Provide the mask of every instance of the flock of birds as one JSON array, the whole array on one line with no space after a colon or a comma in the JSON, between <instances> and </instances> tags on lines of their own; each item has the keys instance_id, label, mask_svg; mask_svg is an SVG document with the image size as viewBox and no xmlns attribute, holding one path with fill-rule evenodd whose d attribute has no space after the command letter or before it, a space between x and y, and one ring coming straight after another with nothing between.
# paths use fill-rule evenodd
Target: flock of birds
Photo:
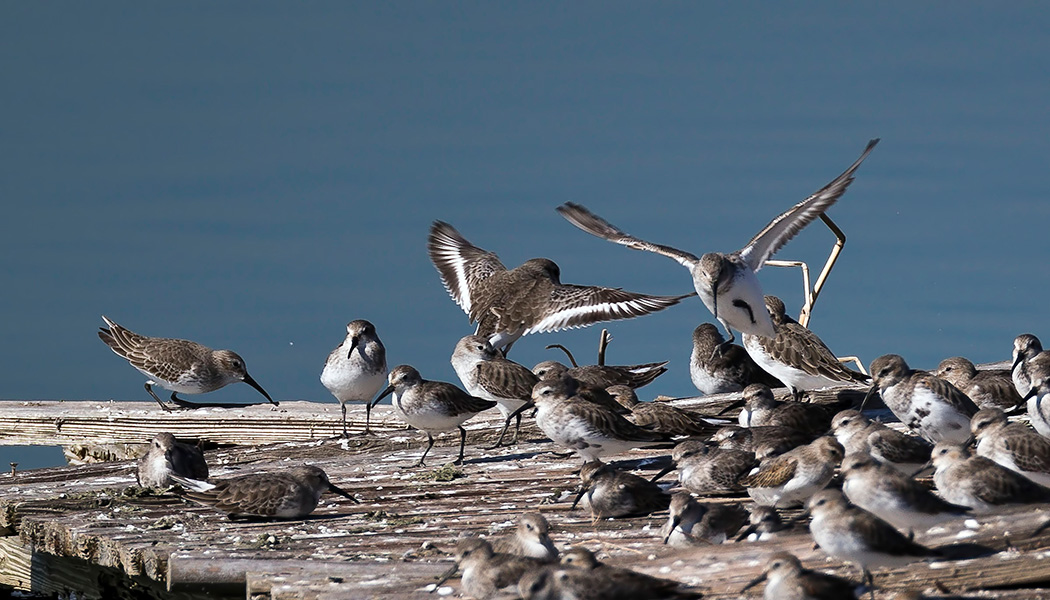
<instances>
[{"instance_id":1,"label":"flock of birds","mask_svg":"<svg viewBox=\"0 0 1050 600\"><path fill-rule=\"evenodd\" d=\"M697 294L729 335L707 322L694 330L689 372L702 394L741 392L740 412L735 426L720 415L703 415L660 402L639 402L635 391L666 371L664 364L574 367L548 360L530 369L507 358L512 345L524 335L634 317L665 309L693 295L657 296L603 287L562 284L556 263L536 258L508 270L495 254L474 246L449 224L435 221L426 247L445 287L478 329L457 342L450 359L462 385L424 379L410 364L387 369L385 349L370 321L350 321L345 340L329 355L320 379L340 403L345 437L347 403L364 402L368 434L372 406L389 395L396 415L428 437L417 465L422 466L438 432L460 431L457 464L464 460L466 419L496 407L506 420L496 445L516 444L522 416L532 409L537 427L556 445L582 458L579 502L597 519L669 512L660 536L667 545L680 546L773 539L787 526L778 510L802 505L814 540L827 554L858 566L862 584L804 568L795 555L776 553L748 590L765 580L765 599L839 599L875 587L870 568L900 565L941 555L912 538L944 520L996 511L1007 505L1050 501L1050 354L1030 333L1016 337L1010 372L978 371L966 358L947 358L934 373L911 369L900 355L885 355L872 362L868 374L846 368L814 333L787 315L782 300L763 294L755 274L774 253L842 196L878 140L872 140L858 159L840 176L772 221L738 252L696 255L632 237L578 204L566 203L557 210L578 228L615 243L667 256L689 268ZM528 513L509 540L464 539L457 545L454 565L439 584L460 570L463 593L484 600L509 590L531 600L614 598L694 598L701 592L676 582L602 564L587 550L577 547L561 555L549 537L549 524L540 514ZM330 491L357 501L316 467L304 466L210 482L201 450L160 433L139 463L139 485L161 488L180 483L186 497L237 517L298 519L314 510L322 494ZM146 390L166 410L172 409L151 390L155 384L172 391L171 403L184 408L199 406L175 395L205 393L242 380L277 405L249 374L239 355L188 341L138 335L105 318L98 337L147 377ZM600 459L636 448L669 448L673 465L648 480ZM807 391L852 384L871 384L860 407L804 402ZM864 414L866 405L877 394L908 431L892 429ZM703 496L747 493L754 507L700 501ZM657 481L673 470L679 474L673 493ZM914 478L932 467L935 493ZM779 401L770 389L786 386L793 398ZM1035 429L1008 417L1025 411ZM742 346L735 345L734 329L742 334ZM514 436L503 442L513 421Z\"/></svg>"}]
</instances>

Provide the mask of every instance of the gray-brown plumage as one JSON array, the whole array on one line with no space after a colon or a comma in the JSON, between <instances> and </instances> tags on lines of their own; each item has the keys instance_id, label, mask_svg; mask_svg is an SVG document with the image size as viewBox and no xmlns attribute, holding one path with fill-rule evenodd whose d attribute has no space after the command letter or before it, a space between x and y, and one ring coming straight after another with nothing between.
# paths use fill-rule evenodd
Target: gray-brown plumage
<instances>
[{"instance_id":1,"label":"gray-brown plumage","mask_svg":"<svg viewBox=\"0 0 1050 600\"><path fill-rule=\"evenodd\" d=\"M617 385L625 385L635 389L642 387L650 383L667 370L665 366L668 361L627 366L601 365L592 365L569 367L557 361L543 361L533 367L533 373L541 379L555 378L567 375L589 386L604 389Z\"/></svg>"},{"instance_id":2,"label":"gray-brown plumage","mask_svg":"<svg viewBox=\"0 0 1050 600\"><path fill-rule=\"evenodd\" d=\"M143 487L162 488L174 485L170 475L174 474L197 480L207 480L209 474L208 467L200 447L178 442L171 433L160 433L154 437L146 454L140 457L136 474L138 484Z\"/></svg>"},{"instance_id":3,"label":"gray-brown plumage","mask_svg":"<svg viewBox=\"0 0 1050 600\"><path fill-rule=\"evenodd\" d=\"M723 448L740 450L751 452L760 460L781 454L799 446L812 442L815 436L789 427L777 426L764 426L742 427L734 425L722 427L711 437L711 441Z\"/></svg>"},{"instance_id":4,"label":"gray-brown plumage","mask_svg":"<svg viewBox=\"0 0 1050 600\"><path fill-rule=\"evenodd\" d=\"M1011 378L1019 395L1026 398L1030 392L1037 379L1048 379L1050 374L1050 351L1044 351L1039 338L1032 334L1021 334L1014 339L1012 354Z\"/></svg>"},{"instance_id":5,"label":"gray-brown plumage","mask_svg":"<svg viewBox=\"0 0 1050 600\"><path fill-rule=\"evenodd\" d=\"M738 534L735 541L739 542L746 539L750 541L766 541L774 538L778 532L787 529L788 525L784 523L780 515L775 508L756 504L750 510L748 526Z\"/></svg>"},{"instance_id":6,"label":"gray-brown plumage","mask_svg":"<svg viewBox=\"0 0 1050 600\"><path fill-rule=\"evenodd\" d=\"M759 504L777 507L790 506L803 503L812 495L825 487L831 480L843 456L842 446L832 437L821 437L810 443L762 462L758 471L741 479L740 484L748 488L748 494Z\"/></svg>"},{"instance_id":7,"label":"gray-brown plumage","mask_svg":"<svg viewBox=\"0 0 1050 600\"><path fill-rule=\"evenodd\" d=\"M461 586L465 595L481 600L487 600L495 597L504 589L516 587L523 574L530 570L540 568L549 561L503 553L495 552L489 542L480 538L469 538L458 541L454 555L456 563L442 575L436 585L439 586L453 576L457 570L462 570Z\"/></svg>"},{"instance_id":8,"label":"gray-brown plumage","mask_svg":"<svg viewBox=\"0 0 1050 600\"><path fill-rule=\"evenodd\" d=\"M796 401L800 400L803 391L854 383L863 383L869 381L868 376L845 367L818 336L786 314L784 303L775 296L764 296L765 306L776 328L776 335L772 337L750 334L743 335L743 344L748 353L760 367L784 383L792 393Z\"/></svg>"},{"instance_id":9,"label":"gray-brown plumage","mask_svg":"<svg viewBox=\"0 0 1050 600\"><path fill-rule=\"evenodd\" d=\"M435 220L430 230L427 244L428 254L449 294L478 326L475 334L485 336L496 349L506 349L523 335L585 326L604 321L637 317L667 308L692 295L672 296L658 296L629 292L616 288L562 284L560 280L560 269L553 261L543 258L534 258L511 270L506 269L495 254L474 246L449 224Z\"/></svg>"},{"instance_id":10,"label":"gray-brown plumage","mask_svg":"<svg viewBox=\"0 0 1050 600\"><path fill-rule=\"evenodd\" d=\"M997 408L983 409L975 414L971 422L971 431L977 442L976 451L979 456L983 456L1044 486L1050 486L1050 441L1022 423L1009 422L1004 412Z\"/></svg>"},{"instance_id":11,"label":"gray-brown plumage","mask_svg":"<svg viewBox=\"0 0 1050 600\"><path fill-rule=\"evenodd\" d=\"M303 465L284 470L250 474L209 483L174 475L170 477L187 490L184 494L186 498L226 513L231 517L254 517L296 519L310 514L316 507L322 494L327 491L339 494L357 503L356 499L348 492L332 484L323 470L315 466Z\"/></svg>"},{"instance_id":12,"label":"gray-brown plumage","mask_svg":"<svg viewBox=\"0 0 1050 600\"><path fill-rule=\"evenodd\" d=\"M558 559L559 553L549 535L549 523L543 515L537 512L530 512L522 515L518 520L514 531L511 535L498 539L493 546L495 551L508 554L523 556L552 561Z\"/></svg>"},{"instance_id":13,"label":"gray-brown plumage","mask_svg":"<svg viewBox=\"0 0 1050 600\"><path fill-rule=\"evenodd\" d=\"M713 495L739 493L745 489L738 481L759 464L753 453L740 450L720 448L708 443L696 440L685 440L677 445L672 452L673 465L663 470L653 477L653 482L672 470L678 469L678 479L682 487L698 495Z\"/></svg>"},{"instance_id":14,"label":"gray-brown plumage","mask_svg":"<svg viewBox=\"0 0 1050 600\"><path fill-rule=\"evenodd\" d=\"M494 349L485 337L472 335L461 338L454 349L450 362L468 393L476 397L497 402L497 406L506 422L494 447L502 445L503 438L509 426L511 414L531 399L531 391L539 379L529 369L513 361L508 360L498 351ZM521 414L516 415L516 427L512 443L517 443L520 430Z\"/></svg>"},{"instance_id":15,"label":"gray-brown plumage","mask_svg":"<svg viewBox=\"0 0 1050 600\"><path fill-rule=\"evenodd\" d=\"M857 453L866 453L883 463L891 465L906 475L911 476L923 465L929 462L932 445L925 440L887 427L881 423L870 419L857 410L852 409L839 412L832 420L832 430L836 438L843 446L846 454Z\"/></svg>"},{"instance_id":16,"label":"gray-brown plumage","mask_svg":"<svg viewBox=\"0 0 1050 600\"><path fill-rule=\"evenodd\" d=\"M948 442L941 442L934 446L932 461L935 468L934 480L938 493L950 503L971 507L976 512L994 512L1001 506L1007 504L1040 503L1050 502L1050 489L1036 483L1022 475L982 456L973 456L965 446Z\"/></svg>"},{"instance_id":17,"label":"gray-brown plumage","mask_svg":"<svg viewBox=\"0 0 1050 600\"><path fill-rule=\"evenodd\" d=\"M622 405L603 387L597 387L579 380L566 373L553 370L541 370L538 364L533 373L540 373L539 381L557 381L566 389L566 393L601 406L619 415L629 415L632 411Z\"/></svg>"},{"instance_id":18,"label":"gray-brown plumage","mask_svg":"<svg viewBox=\"0 0 1050 600\"><path fill-rule=\"evenodd\" d=\"M745 592L762 582L766 582L763 597L767 600L851 600L855 598L856 584L840 577L806 569L801 564L798 558L786 552L777 552L770 556L762 574L747 584L740 592Z\"/></svg>"},{"instance_id":19,"label":"gray-brown plumage","mask_svg":"<svg viewBox=\"0 0 1050 600\"><path fill-rule=\"evenodd\" d=\"M663 403L647 402L639 402L634 389L625 385L610 386L606 391L620 404L631 411L629 419L637 425L644 428L672 436L700 436L707 437L717 430L717 427L695 413Z\"/></svg>"},{"instance_id":20,"label":"gray-brown plumage","mask_svg":"<svg viewBox=\"0 0 1050 600\"><path fill-rule=\"evenodd\" d=\"M671 498L660 486L634 474L621 471L610 465L594 460L584 464L580 469L581 489L570 510L575 508L578 502L582 499L594 519L613 517L640 516L667 509Z\"/></svg>"},{"instance_id":21,"label":"gray-brown plumage","mask_svg":"<svg viewBox=\"0 0 1050 600\"><path fill-rule=\"evenodd\" d=\"M217 390L231 383L243 381L257 390L272 404L278 405L261 386L248 374L243 359L232 350L215 350L189 340L149 337L130 331L103 315L103 319L109 327L100 327L98 335L115 353L125 359L148 378L145 388L164 410L171 410L152 390L152 385L158 385L172 391L171 400L178 406L189 408L200 406L226 406L194 403L177 398L176 393L199 394Z\"/></svg>"},{"instance_id":22,"label":"gray-brown plumage","mask_svg":"<svg viewBox=\"0 0 1050 600\"><path fill-rule=\"evenodd\" d=\"M963 357L950 357L941 361L933 374L951 383L970 398L980 408L999 408L1005 410L1017 407L1023 403L1022 397L1018 394L1008 370L978 370L971 361Z\"/></svg>"},{"instance_id":23,"label":"gray-brown plumage","mask_svg":"<svg viewBox=\"0 0 1050 600\"><path fill-rule=\"evenodd\" d=\"M788 427L815 436L823 435L829 431L832 415L826 407L816 404L792 401L778 401L768 386L761 384L751 384L742 393L742 400L734 405L744 405L739 417L739 423L741 427L764 426L777 426Z\"/></svg>"},{"instance_id":24,"label":"gray-brown plumage","mask_svg":"<svg viewBox=\"0 0 1050 600\"><path fill-rule=\"evenodd\" d=\"M726 344L723 336L716 326L710 323L703 323L695 328L693 334L693 347L690 359L690 375L692 383L702 393L707 395L740 391L752 383L763 383L772 388L784 387L783 383L757 365L743 347L735 344Z\"/></svg>"},{"instance_id":25,"label":"gray-brown plumage","mask_svg":"<svg viewBox=\"0 0 1050 600\"><path fill-rule=\"evenodd\" d=\"M582 600L617 599L627 600L700 598L701 594L676 581L658 578L628 569L605 564L599 561L591 551L580 546L575 546L562 555L561 564L569 568L570 578L561 588L569 593L558 597L565 598L578 598Z\"/></svg>"},{"instance_id":26,"label":"gray-brown plumage","mask_svg":"<svg viewBox=\"0 0 1050 600\"><path fill-rule=\"evenodd\" d=\"M747 520L748 514L740 504L707 504L699 502L689 492L679 491L673 494L670 502L668 519L660 530L659 534L664 544L681 547L689 547L723 543L733 536Z\"/></svg>"}]
</instances>

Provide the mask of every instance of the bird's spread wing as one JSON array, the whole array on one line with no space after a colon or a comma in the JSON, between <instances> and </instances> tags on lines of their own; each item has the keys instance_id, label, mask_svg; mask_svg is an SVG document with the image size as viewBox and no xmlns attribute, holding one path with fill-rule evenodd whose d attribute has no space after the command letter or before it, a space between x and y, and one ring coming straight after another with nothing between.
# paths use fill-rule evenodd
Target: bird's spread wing
<instances>
[{"instance_id":1,"label":"bird's spread wing","mask_svg":"<svg viewBox=\"0 0 1050 600\"><path fill-rule=\"evenodd\" d=\"M431 228L427 244L428 255L438 272L447 291L466 313L470 315L478 283L494 274L507 271L505 267L494 253L483 250L473 245L459 234L451 225L440 221L435 221Z\"/></svg>"},{"instance_id":2,"label":"bird's spread wing","mask_svg":"<svg viewBox=\"0 0 1050 600\"><path fill-rule=\"evenodd\" d=\"M559 213L571 223L584 231L612 242L626 246L630 248L656 253L669 257L690 269L698 262L698 258L692 254L674 248L645 241L625 233L579 204L568 202L557 208Z\"/></svg>"},{"instance_id":3,"label":"bird's spread wing","mask_svg":"<svg viewBox=\"0 0 1050 600\"><path fill-rule=\"evenodd\" d=\"M844 172L828 184L806 199L775 218L753 238L738 254L754 271L758 271L768 259L788 242L803 228L818 217L841 197L853 180L853 174L880 140L874 138L868 144L861 156Z\"/></svg>"},{"instance_id":4,"label":"bird's spread wing","mask_svg":"<svg viewBox=\"0 0 1050 600\"><path fill-rule=\"evenodd\" d=\"M581 327L599 322L631 318L648 314L673 306L683 299L695 295L694 293L677 296L656 296L625 291L621 289L590 286L566 285L554 285L550 293L550 304L552 311L526 329L524 334L555 331L568 328Z\"/></svg>"}]
</instances>

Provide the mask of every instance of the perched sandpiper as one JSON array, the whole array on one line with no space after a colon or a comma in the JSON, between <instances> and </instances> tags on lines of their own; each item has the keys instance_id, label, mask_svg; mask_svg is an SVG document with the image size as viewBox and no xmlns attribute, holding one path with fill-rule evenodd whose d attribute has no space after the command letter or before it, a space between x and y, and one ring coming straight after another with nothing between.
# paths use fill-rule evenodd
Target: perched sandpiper
<instances>
[{"instance_id":1,"label":"perched sandpiper","mask_svg":"<svg viewBox=\"0 0 1050 600\"><path fill-rule=\"evenodd\" d=\"M559 362L551 360L541 362L533 367L532 372L540 379L547 379L556 378L567 375L586 385L603 389L618 385L625 385L635 389L645 386L667 371L666 365L667 361L634 365L590 365L569 367Z\"/></svg>"},{"instance_id":2,"label":"perched sandpiper","mask_svg":"<svg viewBox=\"0 0 1050 600\"><path fill-rule=\"evenodd\" d=\"M494 551L502 553L552 561L558 559L559 553L549 535L549 523L543 515L537 512L527 512L518 519L514 534L497 540L494 546Z\"/></svg>"},{"instance_id":3,"label":"perched sandpiper","mask_svg":"<svg viewBox=\"0 0 1050 600\"><path fill-rule=\"evenodd\" d=\"M709 252L701 257L667 246L650 243L625 233L580 205L569 202L559 207L558 211L575 226L593 235L634 249L647 251L667 256L689 269L696 290L702 301L729 333L728 343L735 339L732 330L773 338L777 330L764 307L763 294L756 273L771 257L800 231L839 199L853 180L853 174L877 143L877 139L870 141L863 153L847 170L808 198L775 218L758 233L740 250L730 253Z\"/></svg>"},{"instance_id":4,"label":"perched sandpiper","mask_svg":"<svg viewBox=\"0 0 1050 600\"><path fill-rule=\"evenodd\" d=\"M174 475L170 477L187 490L184 495L191 500L227 513L231 519L239 517L254 517L288 519L299 519L313 512L323 492L330 491L359 503L350 493L332 484L323 470L315 466L303 465L280 471L255 473L209 483Z\"/></svg>"},{"instance_id":5,"label":"perched sandpiper","mask_svg":"<svg viewBox=\"0 0 1050 600\"><path fill-rule=\"evenodd\" d=\"M786 314L784 302L776 296L766 295L765 306L776 328L776 335L771 337L752 334L743 334L743 346L758 365L784 383L797 401L802 400L802 392L847 384L865 383L871 380L868 376L845 367L817 335Z\"/></svg>"},{"instance_id":6,"label":"perched sandpiper","mask_svg":"<svg viewBox=\"0 0 1050 600\"><path fill-rule=\"evenodd\" d=\"M753 453L760 460L781 454L799 446L806 444L814 440L816 436L789 427L777 426L763 426L743 427L736 425L722 426L710 439L721 448L741 450Z\"/></svg>"},{"instance_id":7,"label":"perched sandpiper","mask_svg":"<svg viewBox=\"0 0 1050 600\"><path fill-rule=\"evenodd\" d=\"M589 509L593 518L598 519L613 517L640 516L667 509L671 498L660 486L634 474L618 470L616 467L594 460L584 464L580 469L581 488L570 510L574 509L583 498L585 507Z\"/></svg>"},{"instance_id":8,"label":"perched sandpiper","mask_svg":"<svg viewBox=\"0 0 1050 600\"><path fill-rule=\"evenodd\" d=\"M968 507L951 504L932 493L929 489L893 467L879 462L866 453L846 454L842 464L843 492L853 504L870 512L897 528L907 531L924 531L941 522L966 516L971 511Z\"/></svg>"},{"instance_id":9,"label":"perched sandpiper","mask_svg":"<svg viewBox=\"0 0 1050 600\"><path fill-rule=\"evenodd\" d=\"M788 552L777 552L770 556L762 574L747 584L740 592L743 593L762 582L766 582L763 597L767 600L851 600L855 598L856 584L840 577L803 568L798 558Z\"/></svg>"},{"instance_id":10,"label":"perched sandpiper","mask_svg":"<svg viewBox=\"0 0 1050 600\"><path fill-rule=\"evenodd\" d=\"M977 441L976 450L977 455L987 458L1044 486L1050 486L1050 440L1021 423L1009 422L1004 412L997 408L983 409L975 414L971 422L971 431Z\"/></svg>"},{"instance_id":11,"label":"perched sandpiper","mask_svg":"<svg viewBox=\"0 0 1050 600\"><path fill-rule=\"evenodd\" d=\"M935 468L934 480L938 493L948 502L969 507L979 513L995 512L1003 504L1043 503L1050 502L1050 489L1036 483L1022 475L982 456L973 456L965 446L945 441L935 445L931 462Z\"/></svg>"},{"instance_id":12,"label":"perched sandpiper","mask_svg":"<svg viewBox=\"0 0 1050 600\"><path fill-rule=\"evenodd\" d=\"M343 436L348 437L346 420L347 402L364 402L366 409L366 425L364 433L370 433L370 423L371 401L386 381L387 369L385 348L376 333L374 325L366 320L354 320L347 324L347 335L343 342L330 353L320 377L320 381L341 404Z\"/></svg>"},{"instance_id":13,"label":"perched sandpiper","mask_svg":"<svg viewBox=\"0 0 1050 600\"><path fill-rule=\"evenodd\" d=\"M278 404L248 373L243 359L232 350L215 350L189 340L149 337L134 333L102 315L109 328L100 327L98 335L114 352L125 359L148 378L144 388L164 410L170 410L151 389L154 384L172 391L171 401L180 407L191 408L203 406L231 406L224 404L206 404L189 402L177 397L175 393L200 394L217 390L231 383L243 381L256 389L272 404Z\"/></svg>"},{"instance_id":14,"label":"perched sandpiper","mask_svg":"<svg viewBox=\"0 0 1050 600\"><path fill-rule=\"evenodd\" d=\"M160 433L153 437L148 452L138 459L137 482L141 487L164 488L174 484L169 475L174 474L197 480L207 480L209 472L203 453L199 447L179 442L171 433Z\"/></svg>"},{"instance_id":15,"label":"perched sandpiper","mask_svg":"<svg viewBox=\"0 0 1050 600\"><path fill-rule=\"evenodd\" d=\"M869 568L886 566L890 567L901 566L930 557L939 556L937 552L914 542L885 521L869 512L848 503L839 490L828 489L817 493L808 502L808 511L811 516L810 531L815 541L823 551L835 558L856 564L861 569L864 582L874 585Z\"/></svg>"},{"instance_id":16,"label":"perched sandpiper","mask_svg":"<svg viewBox=\"0 0 1050 600\"><path fill-rule=\"evenodd\" d=\"M462 570L461 586L465 595L481 600L486 600L497 597L501 590L515 588L523 575L530 570L540 568L548 561L527 557L495 552L489 542L481 538L471 537L457 542L455 553L455 562L451 568L442 575L432 590L440 586L458 571Z\"/></svg>"},{"instance_id":17,"label":"perched sandpiper","mask_svg":"<svg viewBox=\"0 0 1050 600\"><path fill-rule=\"evenodd\" d=\"M1050 351L1044 351L1039 338L1031 334L1023 334L1016 337L1013 345L1011 375L1016 390L1020 396L1027 397L1037 375L1050 380Z\"/></svg>"},{"instance_id":18,"label":"perched sandpiper","mask_svg":"<svg viewBox=\"0 0 1050 600\"><path fill-rule=\"evenodd\" d=\"M891 429L879 422L871 420L859 411L850 409L839 413L832 419L832 431L844 448L846 454L857 453L866 453L881 462L892 466L908 476L914 475L921 467L929 462L932 445L925 440Z\"/></svg>"},{"instance_id":19,"label":"perched sandpiper","mask_svg":"<svg viewBox=\"0 0 1050 600\"><path fill-rule=\"evenodd\" d=\"M946 380L963 392L980 408L997 408L1008 410L1019 406L1024 402L1014 386L1009 371L985 370L978 370L971 361L963 357L949 357L940 362L934 375Z\"/></svg>"},{"instance_id":20,"label":"perched sandpiper","mask_svg":"<svg viewBox=\"0 0 1050 600\"><path fill-rule=\"evenodd\" d=\"M875 359L871 364L870 371L874 383L865 398L863 406L876 392L880 393L885 404L902 423L928 440L934 443L944 440L961 443L969 439L969 420L979 409L967 396L950 383L925 371L911 369L900 355L888 354Z\"/></svg>"},{"instance_id":21,"label":"perched sandpiper","mask_svg":"<svg viewBox=\"0 0 1050 600\"><path fill-rule=\"evenodd\" d=\"M774 539L778 533L788 528L775 508L756 504L750 510L749 525L738 534L735 541L739 542L745 540L754 542Z\"/></svg>"},{"instance_id":22,"label":"perched sandpiper","mask_svg":"<svg viewBox=\"0 0 1050 600\"><path fill-rule=\"evenodd\" d=\"M719 448L709 443L693 440L687 440L678 444L672 451L673 465L657 473L652 479L654 482L677 467L679 483L686 489L699 495L710 495L738 493L745 489L738 481L758 465L754 453L741 450Z\"/></svg>"},{"instance_id":23,"label":"perched sandpiper","mask_svg":"<svg viewBox=\"0 0 1050 600\"><path fill-rule=\"evenodd\" d=\"M539 379L527 368L506 358L489 343L487 337L471 335L461 338L455 348L451 358L451 363L468 393L476 397L497 402L497 406L505 421L505 425L496 446L501 445L504 435L510 422L509 415L530 400L532 390ZM512 443L517 443L520 430L521 414L516 415L516 427Z\"/></svg>"},{"instance_id":24,"label":"perched sandpiper","mask_svg":"<svg viewBox=\"0 0 1050 600\"><path fill-rule=\"evenodd\" d=\"M641 316L667 308L692 295L658 296L629 292L616 288L561 284L560 269L553 261L543 258L532 259L508 271L495 254L472 245L449 224L436 220L431 227L427 245L428 253L450 295L478 326L475 334L487 337L494 348L505 350L523 335L585 326L600 322Z\"/></svg>"},{"instance_id":25,"label":"perched sandpiper","mask_svg":"<svg viewBox=\"0 0 1050 600\"><path fill-rule=\"evenodd\" d=\"M536 424L554 443L577 452L584 462L594 461L604 455L619 454L636 447L647 447L669 443L669 438L665 435L639 427L608 408L577 396L571 378L563 378L555 380L541 380L533 389L531 401L514 412L512 416L534 405L537 409Z\"/></svg>"},{"instance_id":26,"label":"perched sandpiper","mask_svg":"<svg viewBox=\"0 0 1050 600\"><path fill-rule=\"evenodd\" d=\"M1032 425L1039 434L1050 439L1050 369L1047 369L1046 375L1036 372L1031 384L1029 392L1023 397L1027 404L1027 411Z\"/></svg>"},{"instance_id":27,"label":"perched sandpiper","mask_svg":"<svg viewBox=\"0 0 1050 600\"><path fill-rule=\"evenodd\" d=\"M561 559L561 564L577 571L569 571L574 574L587 573L593 577L580 579L578 586L569 589L569 594L561 598L577 598L581 600L658 598L671 600L693 598L700 598L701 594L691 590L680 582L655 577L628 569L604 564L597 559L593 552L581 546L576 546L565 552Z\"/></svg>"},{"instance_id":28,"label":"perched sandpiper","mask_svg":"<svg viewBox=\"0 0 1050 600\"><path fill-rule=\"evenodd\" d=\"M747 520L749 514L738 504L705 504L698 501L688 492L678 491L673 494L670 502L668 519L659 532L664 544L681 547L691 547L700 545L721 544L731 538Z\"/></svg>"},{"instance_id":29,"label":"perched sandpiper","mask_svg":"<svg viewBox=\"0 0 1050 600\"><path fill-rule=\"evenodd\" d=\"M727 412L743 404L739 417L740 427L765 426L775 426L788 427L815 436L823 435L829 431L832 417L827 408L818 404L793 401L777 401L768 385L760 384L751 384L742 393L742 399L729 405L723 412Z\"/></svg>"},{"instance_id":30,"label":"perched sandpiper","mask_svg":"<svg viewBox=\"0 0 1050 600\"><path fill-rule=\"evenodd\" d=\"M434 445L433 432L459 430L461 439L458 457L454 464L463 463L466 432L461 424L480 412L497 406L497 402L474 397L451 383L424 380L416 369L408 365L401 365L391 370L388 377L389 385L372 402L373 406L388 395L393 394L393 406L395 413L411 426L424 432L428 439L428 445L416 466L424 466L425 457Z\"/></svg>"},{"instance_id":31,"label":"perched sandpiper","mask_svg":"<svg viewBox=\"0 0 1050 600\"><path fill-rule=\"evenodd\" d=\"M696 413L667 404L655 402L640 402L634 389L625 385L610 386L607 391L623 406L631 411L629 419L637 425L644 428L671 436L698 436L709 437L718 427Z\"/></svg>"},{"instance_id":32,"label":"perched sandpiper","mask_svg":"<svg viewBox=\"0 0 1050 600\"><path fill-rule=\"evenodd\" d=\"M708 395L722 393L739 392L752 383L763 383L772 388L784 387L783 383L757 365L744 348L735 344L727 344L725 339L714 324L704 323L695 328L693 335L693 344L690 360L690 375L693 385L703 394Z\"/></svg>"},{"instance_id":33,"label":"perched sandpiper","mask_svg":"<svg viewBox=\"0 0 1050 600\"><path fill-rule=\"evenodd\" d=\"M809 444L794 449L786 453L764 461L756 472L741 479L740 483L746 487L750 496L759 504L776 507L785 507L802 504L811 496L825 487L833 478L836 468L843 457L843 447L832 437L819 437Z\"/></svg>"}]
</instances>

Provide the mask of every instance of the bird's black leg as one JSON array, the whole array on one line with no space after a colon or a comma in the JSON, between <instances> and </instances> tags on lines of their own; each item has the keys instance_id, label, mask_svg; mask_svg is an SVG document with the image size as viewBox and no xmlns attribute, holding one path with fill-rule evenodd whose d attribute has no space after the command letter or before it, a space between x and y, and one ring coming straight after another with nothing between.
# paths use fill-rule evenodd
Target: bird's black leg
<instances>
[{"instance_id":1,"label":"bird's black leg","mask_svg":"<svg viewBox=\"0 0 1050 600\"><path fill-rule=\"evenodd\" d=\"M461 435L461 440L458 459L452 464L460 465L463 464L464 458L464 453L466 433L465 429L461 426L458 427Z\"/></svg>"},{"instance_id":2,"label":"bird's black leg","mask_svg":"<svg viewBox=\"0 0 1050 600\"><path fill-rule=\"evenodd\" d=\"M434 444L434 440L432 436L429 432L426 432L428 439L428 443L427 447L424 452L419 461L415 466L420 467L425 466L424 460L427 455Z\"/></svg>"},{"instance_id":3,"label":"bird's black leg","mask_svg":"<svg viewBox=\"0 0 1050 600\"><path fill-rule=\"evenodd\" d=\"M161 407L163 409L168 412L171 412L171 408L164 404L160 399L153 391L150 383L148 381L145 385L146 391L154 398Z\"/></svg>"}]
</instances>

